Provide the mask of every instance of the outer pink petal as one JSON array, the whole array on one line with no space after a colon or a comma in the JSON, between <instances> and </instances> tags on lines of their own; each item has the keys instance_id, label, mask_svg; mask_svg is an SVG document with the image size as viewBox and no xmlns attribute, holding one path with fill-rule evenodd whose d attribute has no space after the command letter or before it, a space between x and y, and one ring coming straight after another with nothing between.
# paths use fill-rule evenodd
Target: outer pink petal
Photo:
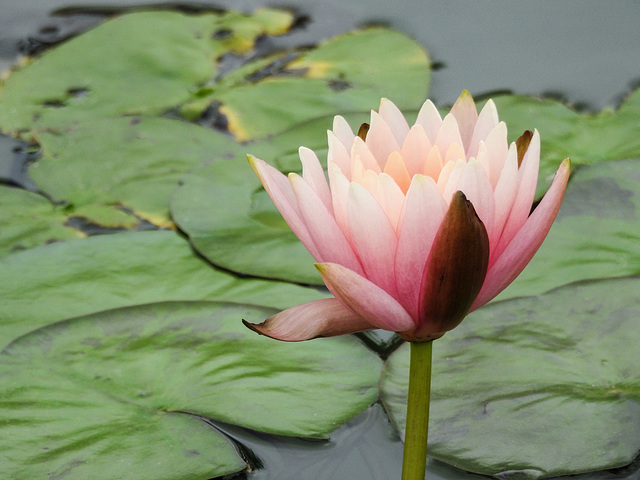
<instances>
[{"instance_id":1,"label":"outer pink petal","mask_svg":"<svg viewBox=\"0 0 640 480\"><path fill-rule=\"evenodd\" d=\"M514 142L509 149L502 171L494 190L495 206L495 211L493 235L491 239L492 254L492 259L490 259L490 266L492 265L494 257L500 253L497 248L501 235L515 199L518 187L518 159L516 146Z\"/></svg>"},{"instance_id":2,"label":"outer pink petal","mask_svg":"<svg viewBox=\"0 0 640 480\"><path fill-rule=\"evenodd\" d=\"M416 125L421 125L432 145L435 144L437 135L442 123L442 119L435 105L429 100L426 100L422 106L418 114L416 121Z\"/></svg>"},{"instance_id":3,"label":"outer pink petal","mask_svg":"<svg viewBox=\"0 0 640 480\"><path fill-rule=\"evenodd\" d=\"M465 152L469 149L471 140L478 117L477 110L473 99L470 93L465 89L456 101L451 110L451 114L455 117L459 127L463 147L464 146Z\"/></svg>"},{"instance_id":4,"label":"outer pink petal","mask_svg":"<svg viewBox=\"0 0 640 480\"><path fill-rule=\"evenodd\" d=\"M258 324L253 324L243 320L245 326L258 333L278 340L289 341L303 341L318 337L326 337L359 332L377 328L345 307L335 298L318 300L293 307L279 313Z\"/></svg>"},{"instance_id":5,"label":"outer pink petal","mask_svg":"<svg viewBox=\"0 0 640 480\"><path fill-rule=\"evenodd\" d=\"M332 211L331 194L324 171L315 153L311 150L305 147L299 147L299 154L303 168L303 178L313 189L321 199L329 211Z\"/></svg>"},{"instance_id":6,"label":"outer pink petal","mask_svg":"<svg viewBox=\"0 0 640 480\"><path fill-rule=\"evenodd\" d=\"M400 145L390 127L380 115L376 112L372 110L371 115L371 126L366 138L366 142L367 146L382 169L385 165L388 157L393 151L400 151Z\"/></svg>"},{"instance_id":7,"label":"outer pink petal","mask_svg":"<svg viewBox=\"0 0 640 480\"><path fill-rule=\"evenodd\" d=\"M307 249L316 260L320 261L321 257L302 217L298 206L296 197L291 186L286 176L262 160L249 155L248 159L251 166L282 216L296 236L299 238Z\"/></svg>"},{"instance_id":8,"label":"outer pink petal","mask_svg":"<svg viewBox=\"0 0 640 480\"><path fill-rule=\"evenodd\" d=\"M528 149L520 166L517 193L497 247L497 252L501 252L511 241L513 237L520 229L528 217L532 206L537 184L538 176L540 153L540 138L536 129L530 142Z\"/></svg>"},{"instance_id":9,"label":"outer pink petal","mask_svg":"<svg viewBox=\"0 0 640 480\"><path fill-rule=\"evenodd\" d=\"M396 282L400 301L414 318L418 318L418 308L420 289L420 281L432 244L441 222L447 210L447 205L430 177L415 175L407 194L398 229L398 244L396 252L395 267Z\"/></svg>"},{"instance_id":10,"label":"outer pink petal","mask_svg":"<svg viewBox=\"0 0 640 480\"><path fill-rule=\"evenodd\" d=\"M409 126L404 116L393 102L385 98L383 98L380 103L379 113L382 118L390 129L399 145L403 144L405 138L409 131Z\"/></svg>"},{"instance_id":11,"label":"outer pink petal","mask_svg":"<svg viewBox=\"0 0 640 480\"><path fill-rule=\"evenodd\" d=\"M302 217L318 251L322 262L337 262L357 272L362 272L362 267L350 244L337 224L332 214L325 206L321 199L308 183L297 175L292 173L289 178L293 191L296 196Z\"/></svg>"},{"instance_id":12,"label":"outer pink petal","mask_svg":"<svg viewBox=\"0 0 640 480\"><path fill-rule=\"evenodd\" d=\"M361 185L353 183L350 186L347 204L347 219L350 233L349 237L359 258L367 278L393 296L397 295L394 275L394 259L397 241L396 234L383 209L369 192Z\"/></svg>"},{"instance_id":13,"label":"outer pink petal","mask_svg":"<svg viewBox=\"0 0 640 480\"><path fill-rule=\"evenodd\" d=\"M326 263L316 265L326 285L333 295L357 315L376 327L391 331L401 331L413 328L414 322L408 312L390 295L384 290L365 278L350 270L338 264Z\"/></svg>"},{"instance_id":14,"label":"outer pink petal","mask_svg":"<svg viewBox=\"0 0 640 480\"><path fill-rule=\"evenodd\" d=\"M355 135L353 131L347 121L341 116L335 116L333 123L333 132L335 135L348 151L350 147L353 142Z\"/></svg>"},{"instance_id":15,"label":"outer pink petal","mask_svg":"<svg viewBox=\"0 0 640 480\"><path fill-rule=\"evenodd\" d=\"M492 185L496 185L499 177L502 171L509 147L507 139L507 128L505 123L501 122L488 134L484 142L489 156L489 175Z\"/></svg>"},{"instance_id":16,"label":"outer pink petal","mask_svg":"<svg viewBox=\"0 0 640 480\"><path fill-rule=\"evenodd\" d=\"M498 125L499 121L497 110L492 99L488 100L478 116L476 124L474 128L469 147L467 151L467 156L470 157L475 156L477 152L476 148L480 141L486 140L489 133Z\"/></svg>"},{"instance_id":17,"label":"outer pink petal","mask_svg":"<svg viewBox=\"0 0 640 480\"><path fill-rule=\"evenodd\" d=\"M351 165L350 157L351 145L347 148L330 129L327 133L328 135L328 148L327 163L328 169L331 164L337 165L345 175L350 175Z\"/></svg>"},{"instance_id":18,"label":"outer pink petal","mask_svg":"<svg viewBox=\"0 0 640 480\"><path fill-rule=\"evenodd\" d=\"M496 296L516 278L529 262L541 245L557 215L567 184L570 174L570 162L567 158L561 164L548 191L522 227L513 238L504 251L490 268L482 288L471 309L474 310L485 304Z\"/></svg>"},{"instance_id":19,"label":"outer pink petal","mask_svg":"<svg viewBox=\"0 0 640 480\"><path fill-rule=\"evenodd\" d=\"M347 237L349 236L347 216L347 204L350 182L341 170L336 164L329 164L328 171L331 187L332 203L335 220Z\"/></svg>"}]
</instances>

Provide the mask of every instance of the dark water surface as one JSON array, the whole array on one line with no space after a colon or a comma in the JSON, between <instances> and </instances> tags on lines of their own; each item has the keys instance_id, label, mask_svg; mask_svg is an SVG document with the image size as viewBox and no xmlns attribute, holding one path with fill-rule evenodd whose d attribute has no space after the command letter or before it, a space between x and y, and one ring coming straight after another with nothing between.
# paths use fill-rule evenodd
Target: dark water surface
<instances>
[{"instance_id":1,"label":"dark water surface","mask_svg":"<svg viewBox=\"0 0 640 480\"><path fill-rule=\"evenodd\" d=\"M640 80L640 1L501 1L349 0L223 0L215 2L202 0L199 4L250 11L259 6L289 7L310 18L306 26L281 41L286 44L312 43L369 23L383 23L409 34L425 46L438 68L433 74L430 97L440 105L451 104L464 88L476 95L506 90L524 94L561 96L577 107L595 111L614 106ZM221 427L225 432L243 443L257 455L256 465L263 464L265 468L235 477L253 480L382 480L400 478L402 445L378 404L338 429L330 442L321 443L266 435L232 427ZM49 17L50 12L62 7L85 6L159 4L155 2L123 0L86 0L75 4L64 0L0 0L0 71L11 67L30 36L45 41L90 26L99 16ZM482 478L436 462L429 462L430 480L469 480ZM640 480L640 471L602 472L574 477L580 480ZM0 156L8 155L15 141L0 135ZM375 55L375 52L359 52L360 55Z\"/></svg>"}]
</instances>

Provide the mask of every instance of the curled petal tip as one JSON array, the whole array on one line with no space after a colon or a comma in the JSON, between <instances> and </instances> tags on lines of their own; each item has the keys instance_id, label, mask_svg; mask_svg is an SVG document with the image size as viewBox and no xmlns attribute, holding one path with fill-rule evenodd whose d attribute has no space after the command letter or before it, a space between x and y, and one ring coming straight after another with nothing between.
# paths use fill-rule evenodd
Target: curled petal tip
<instances>
[{"instance_id":1,"label":"curled petal tip","mask_svg":"<svg viewBox=\"0 0 640 480\"><path fill-rule=\"evenodd\" d=\"M346 308L336 298L329 298L306 303L290 308L268 318L263 322L255 324L242 320L245 326L257 333L278 340L292 342L302 341L320 337L326 337L360 332L376 328L375 326Z\"/></svg>"}]
</instances>

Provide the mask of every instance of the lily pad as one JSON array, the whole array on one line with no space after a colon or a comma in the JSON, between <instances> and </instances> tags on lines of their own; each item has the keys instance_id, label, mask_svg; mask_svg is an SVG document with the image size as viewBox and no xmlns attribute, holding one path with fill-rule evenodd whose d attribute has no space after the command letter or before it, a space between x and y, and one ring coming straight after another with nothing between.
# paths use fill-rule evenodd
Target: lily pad
<instances>
[{"instance_id":1,"label":"lily pad","mask_svg":"<svg viewBox=\"0 0 640 480\"><path fill-rule=\"evenodd\" d=\"M178 120L155 117L122 117L88 120L66 133L41 132L36 137L42 148L42 158L30 167L29 172L37 185L53 199L65 203L70 214L83 217L97 224L109 227L128 227L137 225L141 218L161 227L169 227L173 225L169 216L169 199L183 175L193 168L216 159L235 155L244 150L231 139L217 132Z\"/></svg>"},{"instance_id":2,"label":"lily pad","mask_svg":"<svg viewBox=\"0 0 640 480\"><path fill-rule=\"evenodd\" d=\"M367 111L377 106L382 96L390 98L401 108L414 107L423 101L427 94L430 76L428 55L418 43L396 31L380 28L369 28L333 38L306 53L287 52L271 58L268 63L258 62L252 70L244 69L236 73L213 87L208 99L197 101L201 107L211 103L220 104L220 111L227 119L229 131L240 141L261 138L281 132L306 120L331 114ZM373 56L360 52L376 52Z\"/></svg>"},{"instance_id":3,"label":"lily pad","mask_svg":"<svg viewBox=\"0 0 640 480\"><path fill-rule=\"evenodd\" d=\"M189 15L173 11L146 11L129 13L113 18L35 59L28 65L10 75L4 86L0 102L0 129L17 134L35 129L67 129L71 125L93 118L118 115L161 114L191 99L195 89L217 75L216 59L227 53L241 54L253 47L256 37L263 34L280 34L286 32L294 19L288 11L262 10L251 16L232 12Z\"/></svg>"},{"instance_id":4,"label":"lily pad","mask_svg":"<svg viewBox=\"0 0 640 480\"><path fill-rule=\"evenodd\" d=\"M640 277L630 277L566 285L539 296L519 298L489 305L471 314L458 328L435 342L429 451L432 457L468 471L505 478L532 479L607 469L628 465L640 451L640 373L637 367L637 346L640 341L638 322L640 315ZM386 362L381 380L381 396L392 421L401 432L404 428L409 365L408 344L392 354Z\"/></svg>"},{"instance_id":5,"label":"lily pad","mask_svg":"<svg viewBox=\"0 0 640 480\"><path fill-rule=\"evenodd\" d=\"M142 480L205 479L246 468L231 444L208 424L209 419L280 434L322 438L376 400L380 362L353 338L345 337L294 344L281 343L256 335L241 324L240 318L256 320L275 312L251 306L205 302L170 302L113 310L57 323L34 332L9 345L0 356L0 383L2 416L0 457L4 474L12 478L42 478L62 475L69 479L98 479L133 478Z\"/></svg>"},{"instance_id":6,"label":"lily pad","mask_svg":"<svg viewBox=\"0 0 640 480\"><path fill-rule=\"evenodd\" d=\"M57 243L12 254L0 259L0 317L2 324L0 331L0 347L21 335L52 322L113 308L170 300L220 300L261 305L282 309L326 296L315 290L275 281L241 278L214 268L193 252L186 241L173 231L148 231L119 233Z\"/></svg>"},{"instance_id":7,"label":"lily pad","mask_svg":"<svg viewBox=\"0 0 640 480\"><path fill-rule=\"evenodd\" d=\"M195 249L214 264L244 274L310 284L322 285L322 280L313 265L314 260L284 221L248 164L244 154L235 159L223 160L193 171L183 178L182 186L175 191L171 201L171 213L175 222L188 236ZM285 172L301 170L297 147L303 145L315 150L321 158L326 157L327 147L326 129L331 128L332 117L323 117L300 125L275 137L246 145L244 150L279 166ZM346 116L351 121L365 121L369 112Z\"/></svg>"},{"instance_id":8,"label":"lily pad","mask_svg":"<svg viewBox=\"0 0 640 480\"><path fill-rule=\"evenodd\" d=\"M581 165L590 165L613 160L621 160L640 157L640 137L637 133L640 128L640 88L629 95L617 110L606 109L595 114L579 113L558 101L517 95L502 95L494 98L501 120L506 121L512 142L525 130L539 129L541 138L541 163L537 196L541 197L547 189L560 162L565 158L571 158L574 168Z\"/></svg>"},{"instance_id":9,"label":"lily pad","mask_svg":"<svg viewBox=\"0 0 640 480\"><path fill-rule=\"evenodd\" d=\"M17 250L25 249L55 241L83 237L82 233L65 225L68 218L63 208L53 205L49 200L38 194L21 189L0 185L0 245L0 257Z\"/></svg>"},{"instance_id":10,"label":"lily pad","mask_svg":"<svg viewBox=\"0 0 640 480\"><path fill-rule=\"evenodd\" d=\"M555 287L579 280L634 275L640 275L640 158L600 164L579 168L570 181L558 217L541 247L530 263L516 280L497 299L504 299L518 296L538 294Z\"/></svg>"}]
</instances>

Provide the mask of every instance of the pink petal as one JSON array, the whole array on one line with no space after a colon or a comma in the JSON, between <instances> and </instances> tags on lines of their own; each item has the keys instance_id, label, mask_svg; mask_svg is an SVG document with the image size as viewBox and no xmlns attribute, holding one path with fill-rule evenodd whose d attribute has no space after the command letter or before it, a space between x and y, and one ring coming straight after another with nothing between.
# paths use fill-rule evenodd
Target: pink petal
<instances>
[{"instance_id":1,"label":"pink petal","mask_svg":"<svg viewBox=\"0 0 640 480\"><path fill-rule=\"evenodd\" d=\"M477 110L473 99L470 93L465 89L456 101L451 110L451 113L455 118L459 127L460 135L462 140L461 144L464 146L465 152L469 149L478 117Z\"/></svg>"},{"instance_id":2,"label":"pink petal","mask_svg":"<svg viewBox=\"0 0 640 480\"><path fill-rule=\"evenodd\" d=\"M344 146L348 151L353 143L355 136L353 131L347 121L341 116L335 116L333 123L333 132L336 137Z\"/></svg>"},{"instance_id":3,"label":"pink petal","mask_svg":"<svg viewBox=\"0 0 640 480\"><path fill-rule=\"evenodd\" d=\"M463 160L458 160L456 163L452 162L446 163L442 170L440 177L438 180L437 185L442 194L443 197L447 203L449 203L453 195L459 188L459 182L467 163Z\"/></svg>"},{"instance_id":4,"label":"pink petal","mask_svg":"<svg viewBox=\"0 0 640 480\"><path fill-rule=\"evenodd\" d=\"M403 144L405 138L409 131L409 126L404 116L394 103L384 97L380 103L379 113L381 118L382 118L390 129L399 145Z\"/></svg>"},{"instance_id":5,"label":"pink petal","mask_svg":"<svg viewBox=\"0 0 640 480\"><path fill-rule=\"evenodd\" d=\"M518 162L516 145L513 143L508 151L503 168L494 191L495 205L495 212L493 233L490 239L492 249L490 263L491 266L495 255L499 256L498 245L502 233L516 196L518 187Z\"/></svg>"},{"instance_id":6,"label":"pink petal","mask_svg":"<svg viewBox=\"0 0 640 480\"><path fill-rule=\"evenodd\" d=\"M402 146L400 153L405 162L407 171L411 177L416 174L423 174L428 154L432 149L432 145L423 129L421 125L414 125L409 131Z\"/></svg>"},{"instance_id":7,"label":"pink petal","mask_svg":"<svg viewBox=\"0 0 640 480\"><path fill-rule=\"evenodd\" d=\"M494 193L485 170L477 160L472 158L466 165L458 183L458 187L473 205L476 212L486 229L489 238L492 238L493 226L494 226L495 206Z\"/></svg>"},{"instance_id":8,"label":"pink petal","mask_svg":"<svg viewBox=\"0 0 640 480\"><path fill-rule=\"evenodd\" d=\"M397 231L398 224L405 199L405 195L396 182L388 175L383 173L378 177L379 179L376 192L375 193L375 197L387 216L393 228Z\"/></svg>"},{"instance_id":9,"label":"pink petal","mask_svg":"<svg viewBox=\"0 0 640 480\"><path fill-rule=\"evenodd\" d=\"M332 212L331 198L331 194L324 171L315 153L311 150L305 147L299 147L299 154L303 168L303 178L313 189L323 202L328 210Z\"/></svg>"},{"instance_id":10,"label":"pink petal","mask_svg":"<svg viewBox=\"0 0 640 480\"><path fill-rule=\"evenodd\" d=\"M350 145L348 150L345 146L332 131L328 131L328 149L327 164L328 168L332 163L337 165L345 175L350 175L351 163L350 155L351 145Z\"/></svg>"},{"instance_id":11,"label":"pink petal","mask_svg":"<svg viewBox=\"0 0 640 480\"><path fill-rule=\"evenodd\" d=\"M531 140L527 151L521 164L518 172L519 176L516 196L501 236L499 243L495 249L499 252L503 251L507 244L509 244L513 237L520 229L528 217L532 206L537 184L538 176L540 153L540 138L538 132L535 131Z\"/></svg>"},{"instance_id":12,"label":"pink petal","mask_svg":"<svg viewBox=\"0 0 640 480\"><path fill-rule=\"evenodd\" d=\"M354 333L377 328L345 307L335 298L318 300L293 307L279 313L258 324L253 324L243 320L245 326L258 333L279 340L295 342L320 337L326 337Z\"/></svg>"},{"instance_id":13,"label":"pink petal","mask_svg":"<svg viewBox=\"0 0 640 480\"><path fill-rule=\"evenodd\" d=\"M334 262L342 264L358 272L362 272L362 268L350 244L337 224L331 212L327 209L322 200L308 183L297 175L292 173L289 178L293 191L296 196L302 218L305 223L323 262Z\"/></svg>"},{"instance_id":14,"label":"pink petal","mask_svg":"<svg viewBox=\"0 0 640 480\"><path fill-rule=\"evenodd\" d=\"M570 162L567 158L561 164L548 191L522 227L513 238L502 254L489 269L483 287L473 305L472 311L485 304L496 296L503 290L516 278L529 262L542 243L557 215L567 184L570 174Z\"/></svg>"},{"instance_id":15,"label":"pink petal","mask_svg":"<svg viewBox=\"0 0 640 480\"><path fill-rule=\"evenodd\" d=\"M488 100L478 116L477 121L474 128L469 147L467 151L467 156L470 157L477 155L476 147L481 141L486 140L489 133L498 125L499 121L497 110L492 99Z\"/></svg>"},{"instance_id":16,"label":"pink petal","mask_svg":"<svg viewBox=\"0 0 640 480\"><path fill-rule=\"evenodd\" d=\"M421 125L432 145L435 144L437 135L442 123L442 119L435 105L429 100L426 100L422 106L418 114L416 121L416 125Z\"/></svg>"},{"instance_id":17,"label":"pink petal","mask_svg":"<svg viewBox=\"0 0 640 480\"><path fill-rule=\"evenodd\" d=\"M391 129L380 115L376 111L371 111L371 125L366 140L367 147L371 151L381 168L383 168L390 154L394 151L400 151L400 144L396 139Z\"/></svg>"},{"instance_id":18,"label":"pink petal","mask_svg":"<svg viewBox=\"0 0 640 480\"><path fill-rule=\"evenodd\" d=\"M348 194L350 183L347 178L336 164L329 164L328 171L331 187L332 202L334 217L337 223L343 232L347 237L349 234L347 216L347 206Z\"/></svg>"},{"instance_id":19,"label":"pink petal","mask_svg":"<svg viewBox=\"0 0 640 480\"><path fill-rule=\"evenodd\" d=\"M301 215L297 202L297 200L290 183L285 175L262 160L248 154L248 159L251 166L282 216L293 232L301 241L307 249L316 260L320 261L321 256L313 240Z\"/></svg>"},{"instance_id":20,"label":"pink petal","mask_svg":"<svg viewBox=\"0 0 640 480\"><path fill-rule=\"evenodd\" d=\"M413 332L402 332L401 337L413 341L425 341L439 337L459 324L467 314L483 284L487 270L489 255L489 241L484 226L476 214L472 205L461 192L456 192L442 222L432 246L422 279L419 309L421 322Z\"/></svg>"},{"instance_id":21,"label":"pink petal","mask_svg":"<svg viewBox=\"0 0 640 480\"><path fill-rule=\"evenodd\" d=\"M383 172L392 178L403 193L406 192L409 187L411 181L411 177L408 172L403 158L399 152L395 151L389 156L384 168Z\"/></svg>"},{"instance_id":22,"label":"pink petal","mask_svg":"<svg viewBox=\"0 0 640 480\"><path fill-rule=\"evenodd\" d=\"M507 139L507 129L505 123L501 122L489 133L484 142L484 144L488 152L490 169L489 170L490 182L495 186L502 171L509 147Z\"/></svg>"},{"instance_id":23,"label":"pink petal","mask_svg":"<svg viewBox=\"0 0 640 480\"><path fill-rule=\"evenodd\" d=\"M370 193L361 185L352 182L350 186L347 204L347 216L351 242L363 268L366 277L374 283L395 297L396 291L394 273L394 258L397 240L394 228L382 208Z\"/></svg>"},{"instance_id":24,"label":"pink petal","mask_svg":"<svg viewBox=\"0 0 640 480\"><path fill-rule=\"evenodd\" d=\"M458 124L456 118L451 114L447 114L443 120L434 143L443 155L453 143L462 146L463 144Z\"/></svg>"},{"instance_id":25,"label":"pink petal","mask_svg":"<svg viewBox=\"0 0 640 480\"><path fill-rule=\"evenodd\" d=\"M409 329L414 326L414 321L402 306L390 295L384 290L370 281L345 267L337 264L327 263L316 265L326 285L333 295L340 300L343 304L357 315L376 327L391 331L400 331Z\"/></svg>"},{"instance_id":26,"label":"pink petal","mask_svg":"<svg viewBox=\"0 0 640 480\"><path fill-rule=\"evenodd\" d=\"M356 137L353 143L350 154L351 158L359 157L365 169L371 170L377 173L381 173L385 163L380 163L378 159L374 155L367 144L359 137ZM387 157L386 156L384 160L385 162Z\"/></svg>"},{"instance_id":27,"label":"pink petal","mask_svg":"<svg viewBox=\"0 0 640 480\"><path fill-rule=\"evenodd\" d=\"M395 273L400 303L406 308L413 318L418 318L418 304L420 289L420 282L415 279L422 279L424 269L432 244L441 222L447 210L447 205L438 190L432 179L421 175L415 175L407 194L398 228L398 242L395 261Z\"/></svg>"}]
</instances>

